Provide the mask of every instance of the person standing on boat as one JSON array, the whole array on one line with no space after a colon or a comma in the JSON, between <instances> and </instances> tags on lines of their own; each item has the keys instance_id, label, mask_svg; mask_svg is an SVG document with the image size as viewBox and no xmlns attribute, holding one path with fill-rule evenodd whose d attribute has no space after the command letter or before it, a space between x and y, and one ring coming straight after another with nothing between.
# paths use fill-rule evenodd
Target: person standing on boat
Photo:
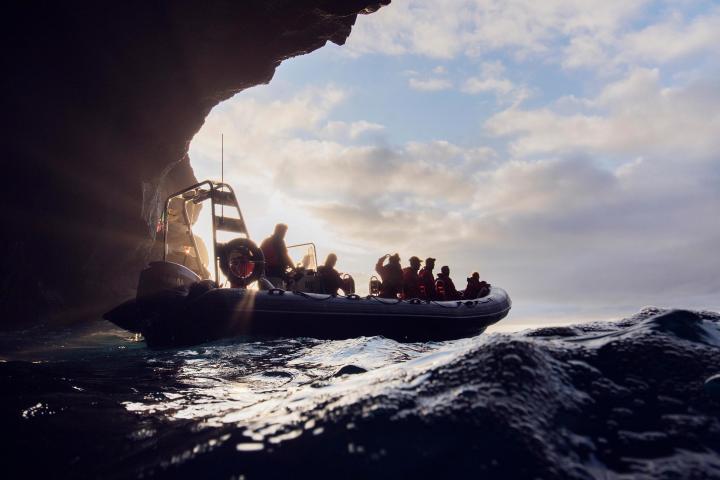
<instances>
[{"instance_id":1,"label":"person standing on boat","mask_svg":"<svg viewBox=\"0 0 720 480\"><path fill-rule=\"evenodd\" d=\"M264 240L260 246L265 258L265 265L266 277L273 285L278 286L282 285L287 276L286 271L293 268L293 262L288 253L284 238L288 228L286 224L277 224L272 235Z\"/></svg>"},{"instance_id":2,"label":"person standing on boat","mask_svg":"<svg viewBox=\"0 0 720 480\"><path fill-rule=\"evenodd\" d=\"M337 262L337 257L335 253L331 253L327 256L325 264L318 267L317 270L321 285L321 293L337 295L340 288L344 290L345 283L341 277L339 272L334 268Z\"/></svg>"},{"instance_id":3,"label":"person standing on boat","mask_svg":"<svg viewBox=\"0 0 720 480\"><path fill-rule=\"evenodd\" d=\"M402 298L407 299L420 298L420 283L418 273L421 263L421 261L418 257L414 256L409 259L410 266L403 269L402 290Z\"/></svg>"},{"instance_id":4,"label":"person standing on boat","mask_svg":"<svg viewBox=\"0 0 720 480\"><path fill-rule=\"evenodd\" d=\"M457 291L453 281L450 277L450 270L448 266L441 266L441 272L437 274L437 279L435 285L438 299L443 300L455 300L461 298L461 294Z\"/></svg>"},{"instance_id":5,"label":"person standing on boat","mask_svg":"<svg viewBox=\"0 0 720 480\"><path fill-rule=\"evenodd\" d=\"M463 299L474 299L483 297L489 294L491 285L484 281L479 281L479 272L474 272L471 277L467 278L467 286L463 294Z\"/></svg>"},{"instance_id":6,"label":"person standing on boat","mask_svg":"<svg viewBox=\"0 0 720 480\"><path fill-rule=\"evenodd\" d=\"M435 258L428 257L425 262L425 267L422 268L419 273L419 285L421 297L426 300L435 300L437 296L435 286L435 280L433 272L435 264Z\"/></svg>"},{"instance_id":7,"label":"person standing on boat","mask_svg":"<svg viewBox=\"0 0 720 480\"><path fill-rule=\"evenodd\" d=\"M397 298L402 291L403 275L399 253L392 255L385 255L379 258L376 264L375 269L381 278L381 284L379 293L379 297L386 298ZM387 258L387 264L384 263Z\"/></svg>"}]
</instances>

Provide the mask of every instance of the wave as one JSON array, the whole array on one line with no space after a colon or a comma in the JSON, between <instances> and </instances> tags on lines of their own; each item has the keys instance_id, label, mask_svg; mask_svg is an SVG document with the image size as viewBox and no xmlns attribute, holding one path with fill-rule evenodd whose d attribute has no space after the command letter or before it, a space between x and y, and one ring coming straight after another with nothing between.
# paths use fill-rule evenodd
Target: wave
<instances>
[{"instance_id":1,"label":"wave","mask_svg":"<svg viewBox=\"0 0 720 480\"><path fill-rule=\"evenodd\" d=\"M330 343L307 339L225 342L190 349L154 352L132 347L119 356L115 344L91 355L38 364L11 362L0 364L3 382L13 393L3 394L3 403L17 415L9 427L11 435L21 440L12 458L23 459L38 448L22 448L37 435L68 444L49 454L52 471L73 461L73 476L142 477L267 478L294 476L368 478L376 477L599 478L720 478L720 379L712 380L720 371L720 315L712 312L648 309L621 321L543 328L511 334L491 334L454 342L403 345L377 336ZM42 468L18 460L16 468ZM35 381L10 381L30 375Z\"/></svg>"}]
</instances>

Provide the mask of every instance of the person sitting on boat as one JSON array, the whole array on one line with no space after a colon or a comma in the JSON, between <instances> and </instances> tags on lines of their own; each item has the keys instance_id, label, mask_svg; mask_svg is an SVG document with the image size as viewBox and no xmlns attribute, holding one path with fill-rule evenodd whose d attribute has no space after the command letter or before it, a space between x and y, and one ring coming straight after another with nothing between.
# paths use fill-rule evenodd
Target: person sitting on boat
<instances>
[{"instance_id":1,"label":"person sitting on boat","mask_svg":"<svg viewBox=\"0 0 720 480\"><path fill-rule=\"evenodd\" d=\"M425 266L419 271L419 280L420 298L427 300L432 300L436 299L435 279L434 276L433 271L435 264L435 259L429 256L425 261Z\"/></svg>"},{"instance_id":2,"label":"person sitting on boat","mask_svg":"<svg viewBox=\"0 0 720 480\"><path fill-rule=\"evenodd\" d=\"M380 275L381 281L380 290L378 296L384 298L396 298L402 292L403 276L403 271L401 266L399 253L391 255L387 254L379 258L375 267L376 272ZM387 264L384 263L387 258Z\"/></svg>"},{"instance_id":3,"label":"person sitting on boat","mask_svg":"<svg viewBox=\"0 0 720 480\"><path fill-rule=\"evenodd\" d=\"M418 273L419 268L420 270L421 261L418 257L414 256L409 259L410 266L403 269L402 290L402 298L407 299L420 298L420 283Z\"/></svg>"},{"instance_id":4,"label":"person sitting on boat","mask_svg":"<svg viewBox=\"0 0 720 480\"><path fill-rule=\"evenodd\" d=\"M463 299L474 299L483 297L489 294L490 290L490 284L484 281L479 281L479 272L474 272L471 277L467 278L467 286L463 294Z\"/></svg>"},{"instance_id":5,"label":"person sitting on boat","mask_svg":"<svg viewBox=\"0 0 720 480\"><path fill-rule=\"evenodd\" d=\"M455 300L461 298L461 294L457 291L453 281L450 277L450 270L448 266L441 266L441 272L437 274L436 289L438 299L443 300Z\"/></svg>"},{"instance_id":6,"label":"person sitting on boat","mask_svg":"<svg viewBox=\"0 0 720 480\"><path fill-rule=\"evenodd\" d=\"M260 248L265 258L265 276L274 286L281 286L287 277L287 269L292 270L294 265L292 260L289 255L284 239L288 228L286 224L277 224L272 235L261 242Z\"/></svg>"},{"instance_id":7,"label":"person sitting on boat","mask_svg":"<svg viewBox=\"0 0 720 480\"><path fill-rule=\"evenodd\" d=\"M334 268L337 262L337 255L331 252L327 257L324 265L318 266L317 271L321 287L321 293L337 295L339 289L344 289L345 283L341 277L340 273Z\"/></svg>"}]
</instances>

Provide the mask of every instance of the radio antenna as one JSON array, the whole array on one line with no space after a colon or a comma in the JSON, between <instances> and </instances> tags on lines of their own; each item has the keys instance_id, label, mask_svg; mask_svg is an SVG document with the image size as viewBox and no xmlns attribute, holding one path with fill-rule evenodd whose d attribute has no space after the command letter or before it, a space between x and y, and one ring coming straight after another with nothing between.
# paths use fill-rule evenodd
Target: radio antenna
<instances>
[{"instance_id":1,"label":"radio antenna","mask_svg":"<svg viewBox=\"0 0 720 480\"><path fill-rule=\"evenodd\" d=\"M225 134L221 133L221 184L224 184L224 135ZM221 206L221 222L224 217L224 203L222 203Z\"/></svg>"}]
</instances>

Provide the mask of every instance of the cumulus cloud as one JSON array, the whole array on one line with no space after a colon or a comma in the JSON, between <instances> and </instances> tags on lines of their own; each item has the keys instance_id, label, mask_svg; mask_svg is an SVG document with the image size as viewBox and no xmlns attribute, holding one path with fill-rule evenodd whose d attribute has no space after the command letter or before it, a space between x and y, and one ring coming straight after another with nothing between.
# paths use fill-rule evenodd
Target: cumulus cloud
<instances>
[{"instance_id":1,"label":"cumulus cloud","mask_svg":"<svg viewBox=\"0 0 720 480\"><path fill-rule=\"evenodd\" d=\"M505 100L515 103L519 103L526 99L529 95L527 87L517 86L505 76L505 66L499 61L494 62L486 62L481 65L481 72L479 76L475 77L470 77L465 80L461 90L466 93L471 94L490 93L495 95L498 99Z\"/></svg>"},{"instance_id":2,"label":"cumulus cloud","mask_svg":"<svg viewBox=\"0 0 720 480\"><path fill-rule=\"evenodd\" d=\"M528 0L421 0L412 2L399 2L381 10L371 17L360 19L347 44L349 51L355 54L374 53L397 55L410 53L423 55L433 58L451 58L461 54L472 56L499 49L510 48L519 56L547 53L555 43L572 36L590 34L597 37L610 37L646 4L648 0L597 0L583 1L551 0L540 2Z\"/></svg>"},{"instance_id":3,"label":"cumulus cloud","mask_svg":"<svg viewBox=\"0 0 720 480\"><path fill-rule=\"evenodd\" d=\"M212 170L217 147L213 132L226 131L226 175L240 191L256 200L247 204L250 219L264 216L263 206L278 204L297 222L305 215L318 231L330 232L338 242L326 247L340 252L345 267L363 281L378 255L387 251L400 251L404 257L433 255L450 266L458 278L475 269L495 283L510 289L518 305L571 302L591 309L616 304L619 309L636 308L646 303L675 305L692 298L703 299L720 291L720 258L715 253L720 237L720 225L712 221L720 208L720 162L718 156L720 95L714 86L698 83L664 88L658 70L638 69L591 97L566 100L563 108L520 109L515 105L492 117L485 126L491 135L507 136L512 158L506 159L489 147L460 146L446 141L417 141L387 146L363 134L383 130L377 122L333 120L333 111L350 97L337 87L307 89L285 100L263 100L253 95L241 96L214 112L193 142L191 153L196 171Z\"/></svg>"},{"instance_id":4,"label":"cumulus cloud","mask_svg":"<svg viewBox=\"0 0 720 480\"><path fill-rule=\"evenodd\" d=\"M408 84L412 89L420 91L435 91L446 90L452 87L453 85L451 81L447 79L443 78L428 78L424 79L415 77L413 77L408 80Z\"/></svg>"},{"instance_id":5,"label":"cumulus cloud","mask_svg":"<svg viewBox=\"0 0 720 480\"><path fill-rule=\"evenodd\" d=\"M579 101L590 108L588 113L561 113L551 107L536 109L509 108L491 117L484 126L491 134L514 136L509 146L515 155L582 152L586 153L635 156L642 155L671 156L684 159L703 158L720 151L720 82L709 80L699 81L676 87L662 87L658 69L637 69L625 78L606 86L598 96Z\"/></svg>"},{"instance_id":6,"label":"cumulus cloud","mask_svg":"<svg viewBox=\"0 0 720 480\"><path fill-rule=\"evenodd\" d=\"M394 3L371 16L360 18L346 46L352 54L412 55L432 60L406 62L401 84L419 92L442 92L432 95L401 92L434 102L439 98L484 105L478 131L451 141L426 137L392 143L392 119L352 118L344 107L352 100L351 90L332 85L307 88L281 100L248 91L216 109L193 141L191 156L196 172L217 171L218 132L226 132L226 175L242 194L249 218L272 221L279 215L301 228L306 240L316 234L327 236L323 248L340 252L343 266L364 283L380 253L399 251L405 261L410 255L433 256L451 267L458 281L473 269L512 293L516 306L561 305L626 312L643 305L704 306L720 292L720 257L716 252L720 237L720 188L720 82L712 69L674 70L670 66L703 54L703 66L718 63L710 53L719 42L718 8L699 8L691 15L677 13L678 3L641 0L508 0L422 0ZM570 69L594 69L590 79L560 97L564 85L529 84L531 75L514 68L532 61L541 66L531 72L542 76L554 67L552 80L584 75ZM496 110L487 113L487 95L497 98Z\"/></svg>"},{"instance_id":7,"label":"cumulus cloud","mask_svg":"<svg viewBox=\"0 0 720 480\"><path fill-rule=\"evenodd\" d=\"M478 169L486 168L497 161L495 151L486 147L462 148L445 141L410 142L397 146L382 146L373 141L362 143L363 133L382 131L382 125L366 121L345 122L329 119L330 112L346 94L332 89L321 88L305 90L290 98L263 102L252 96L238 97L230 107L219 110L209 117L203 131L193 140L193 165L203 170L215 161L212 154L217 148L217 139L203 132L225 131L226 149L233 165L243 165L236 173L236 181L243 185L270 184L288 200L297 205L305 204L320 213L327 210L316 206L330 199L344 201L336 207L341 209L369 203L381 212L402 211L430 208L455 208L467 202L474 194L471 178ZM285 117L281 122L266 113L270 110ZM357 144L347 143L355 139Z\"/></svg>"},{"instance_id":8,"label":"cumulus cloud","mask_svg":"<svg viewBox=\"0 0 720 480\"><path fill-rule=\"evenodd\" d=\"M365 134L381 132L385 128L383 125L376 123L362 120L360 121L351 122L337 121L328 121L323 130L330 138L341 138L345 137L354 140Z\"/></svg>"},{"instance_id":9,"label":"cumulus cloud","mask_svg":"<svg viewBox=\"0 0 720 480\"><path fill-rule=\"evenodd\" d=\"M696 15L683 15L677 11L677 1L651 2L647 0L548 0L540 2L529 0L416 0L394 3L371 16L359 20L347 45L347 51L354 55L372 53L388 55L415 54L437 59L451 59L459 56L478 57L492 52L505 51L519 60L540 58L560 64L567 68L590 68L603 73L613 73L623 65L655 65L678 60L701 52L712 53L720 41L720 7L709 8ZM653 8L665 14L651 15Z\"/></svg>"},{"instance_id":10,"label":"cumulus cloud","mask_svg":"<svg viewBox=\"0 0 720 480\"><path fill-rule=\"evenodd\" d=\"M664 63L703 52L715 52L720 42L720 7L717 7L708 14L689 18L674 12L670 17L663 21L626 34L621 39L622 51L619 55L620 59L627 62L639 61L657 63Z\"/></svg>"}]
</instances>

